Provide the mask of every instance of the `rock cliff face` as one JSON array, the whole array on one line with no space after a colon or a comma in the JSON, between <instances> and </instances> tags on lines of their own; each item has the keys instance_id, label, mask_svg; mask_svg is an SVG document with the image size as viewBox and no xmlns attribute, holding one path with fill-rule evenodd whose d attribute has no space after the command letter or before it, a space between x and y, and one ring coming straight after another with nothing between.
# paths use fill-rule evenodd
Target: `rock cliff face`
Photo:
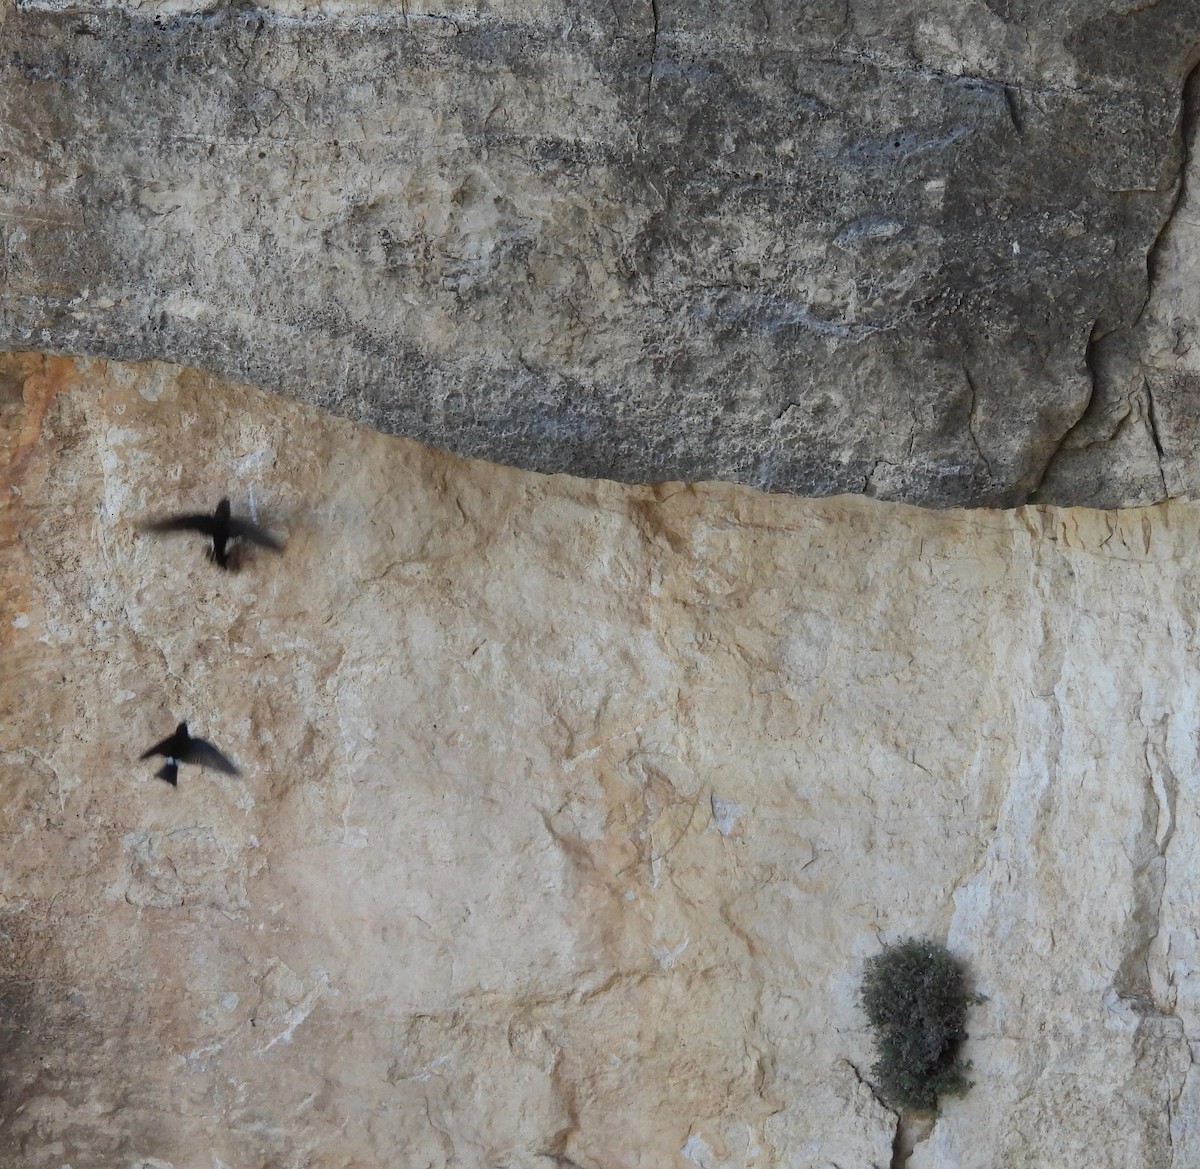
<instances>
[{"instance_id":1,"label":"rock cliff face","mask_svg":"<svg viewBox=\"0 0 1200 1169\"><path fill-rule=\"evenodd\" d=\"M1121 512L1046 509L935 513L858 499L807 501L730 486L631 487L496 468L381 435L274 396L182 369L17 355L4 359L0 727L0 1163L37 1169L88 1165L223 1169L375 1166L810 1169L891 1164L898 1123L869 1089L870 1041L855 1001L863 960L885 940L923 932L947 938L989 998L970 1019L975 1091L948 1106L907 1163L920 1169L1008 1169L1011 1165L1175 1169L1200 1163L1200 1090L1190 1052L1200 1026L1197 630L1200 512L1182 503ZM287 551L224 576L206 562L200 540L143 535L137 523L170 507L211 507L223 493L287 537ZM240 778L186 768L175 791L135 757L183 717L241 764Z\"/></svg>"},{"instance_id":2,"label":"rock cliff face","mask_svg":"<svg viewBox=\"0 0 1200 1169\"><path fill-rule=\"evenodd\" d=\"M257 382L378 428L513 465L634 481L726 479L802 494L860 493L923 504L1142 503L1197 491L1193 295L1194 231L1177 212L1195 107L1185 83L1200 53L1195 0L817 0L736 4L666 0L486 0L465 6L229 5L198 13L176 2L128 7L52 0L4 9L0 62L0 342L15 348L178 361Z\"/></svg>"},{"instance_id":3,"label":"rock cliff face","mask_svg":"<svg viewBox=\"0 0 1200 1169\"><path fill-rule=\"evenodd\" d=\"M495 1169L1013 1169L1190 1169L1200 1163L1200 1083L1191 1068L1200 1025L1198 612L1200 463L1197 126L1200 23L1193 0L762 0L755 2L481 0L467 6L0 2L0 427L0 1164L40 1169ZM885 941L926 934L949 941L987 997L970 1018L974 1090L924 1129L898 1119L871 1091L871 1043L856 998L864 960ZM196 537L148 535L139 525L167 510L211 508L224 494L288 541L222 575ZM238 777L185 767L176 791L136 757L183 719L239 763Z\"/></svg>"}]
</instances>

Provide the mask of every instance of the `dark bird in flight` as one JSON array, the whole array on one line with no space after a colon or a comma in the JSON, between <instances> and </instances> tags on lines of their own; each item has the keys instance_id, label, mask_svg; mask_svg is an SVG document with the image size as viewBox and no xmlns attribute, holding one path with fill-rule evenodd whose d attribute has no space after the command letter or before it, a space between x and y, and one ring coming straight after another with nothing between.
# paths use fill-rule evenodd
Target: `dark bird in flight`
<instances>
[{"instance_id":1,"label":"dark bird in flight","mask_svg":"<svg viewBox=\"0 0 1200 1169\"><path fill-rule=\"evenodd\" d=\"M156 755L166 756L166 762L155 776L177 787L178 764L183 763L209 767L226 774L239 775L240 771L233 763L210 743L203 739L189 736L187 722L180 722L174 733L153 746L140 756L141 761Z\"/></svg>"},{"instance_id":2,"label":"dark bird in flight","mask_svg":"<svg viewBox=\"0 0 1200 1169\"><path fill-rule=\"evenodd\" d=\"M228 544L236 539L243 539L276 552L283 551L283 545L267 532L250 521L235 518L231 514L229 498L222 498L213 514L182 514L169 517L146 525L149 530L160 532L192 530L200 532L212 540L212 548L207 555L224 571L236 566L236 559L231 560Z\"/></svg>"}]
</instances>

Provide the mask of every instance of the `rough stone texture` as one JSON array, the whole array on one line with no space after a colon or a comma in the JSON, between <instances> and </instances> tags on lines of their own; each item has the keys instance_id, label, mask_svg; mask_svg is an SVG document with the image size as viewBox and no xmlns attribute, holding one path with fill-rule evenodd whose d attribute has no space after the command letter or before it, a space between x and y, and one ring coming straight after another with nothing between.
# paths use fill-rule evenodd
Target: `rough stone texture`
<instances>
[{"instance_id":1,"label":"rough stone texture","mask_svg":"<svg viewBox=\"0 0 1200 1169\"><path fill-rule=\"evenodd\" d=\"M1160 474L1148 406L1138 412L1125 383L1152 349L1156 393L1183 450L1196 445L1195 370L1171 358L1170 320L1195 330L1194 306L1165 288L1145 334L1131 335L1149 293L1146 264L1180 191L1184 81L1200 53L1196 0L826 0L742 3L498 0L461 7L223 6L206 13L51 2L4 9L0 69L0 342L18 348L175 360L255 381L385 430L520 466L637 481L724 478L804 494L857 492L934 505L1016 503L1032 498L1129 504L1161 497L1174 483L1174 452ZM1130 417L1120 443L1073 428L1084 417ZM1065 468L1054 454L1069 434Z\"/></svg>"},{"instance_id":2,"label":"rough stone texture","mask_svg":"<svg viewBox=\"0 0 1200 1169\"><path fill-rule=\"evenodd\" d=\"M988 997L970 1023L976 1090L946 1110L909 1159L911 1169L1189 1169L1200 1162L1200 1079L1192 1073L1191 1036L1200 1034L1200 761L1197 752L1200 509L1179 502L1138 511L931 512L855 499L807 501L729 486L623 487L468 463L194 371L24 356L4 360L0 735L0 1164L32 1168L281 1169L399 1166L619 1169L826 1169L890 1164L897 1123L869 1089L870 1041L855 1001L863 960L885 940L921 933L947 938ZM140 535L137 522L172 506L210 506L224 492L287 535L287 552L226 577L206 563L200 541ZM187 769L174 791L135 756L184 716L242 764L240 779Z\"/></svg>"},{"instance_id":3,"label":"rough stone texture","mask_svg":"<svg viewBox=\"0 0 1200 1169\"><path fill-rule=\"evenodd\" d=\"M1200 76L1194 73L1187 90L1185 136L1190 149L1177 205L1151 253L1152 279L1149 296L1135 323L1099 338L1090 351L1095 390L1085 415L1065 438L1042 483L1040 495L1064 502L1088 502L1111 506L1151 503L1169 497L1200 497L1200 464L1195 453L1200 445L1200 364L1200 307L1195 276L1200 257L1200 156L1197 146Z\"/></svg>"}]
</instances>

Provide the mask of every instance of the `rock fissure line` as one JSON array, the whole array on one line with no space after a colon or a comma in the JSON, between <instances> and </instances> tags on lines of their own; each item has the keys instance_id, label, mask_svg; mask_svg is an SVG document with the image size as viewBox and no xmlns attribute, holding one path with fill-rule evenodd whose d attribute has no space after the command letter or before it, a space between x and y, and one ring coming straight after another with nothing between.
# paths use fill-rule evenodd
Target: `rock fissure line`
<instances>
[{"instance_id":1,"label":"rock fissure line","mask_svg":"<svg viewBox=\"0 0 1200 1169\"><path fill-rule=\"evenodd\" d=\"M1164 448L1160 432L1154 395L1149 379L1143 378L1143 386L1146 398L1146 415L1147 427L1156 452L1159 476L1161 481L1163 498L1168 498L1170 494L1166 481L1164 463Z\"/></svg>"},{"instance_id":2,"label":"rock fissure line","mask_svg":"<svg viewBox=\"0 0 1200 1169\"><path fill-rule=\"evenodd\" d=\"M651 20L651 38L646 89L646 107L643 119L643 130L650 118L656 67L660 22L658 0L649 0L649 5ZM641 149L642 129L638 134L638 148Z\"/></svg>"},{"instance_id":3,"label":"rock fissure line","mask_svg":"<svg viewBox=\"0 0 1200 1169\"><path fill-rule=\"evenodd\" d=\"M1146 260L1147 283L1145 296L1131 327L1139 326L1152 299L1157 279L1160 259L1177 214L1184 203L1187 190L1187 175L1190 158L1189 144L1200 123L1200 63L1185 76L1181 92L1179 116L1177 122L1175 147L1178 153L1178 166L1167 188L1174 191L1171 203L1156 234L1147 251Z\"/></svg>"},{"instance_id":4,"label":"rock fissure line","mask_svg":"<svg viewBox=\"0 0 1200 1169\"><path fill-rule=\"evenodd\" d=\"M1003 94L1014 129L1018 136L1023 136L1024 130L1024 121L1018 105L1018 90L1010 84L1003 84Z\"/></svg>"},{"instance_id":5,"label":"rock fissure line","mask_svg":"<svg viewBox=\"0 0 1200 1169\"><path fill-rule=\"evenodd\" d=\"M991 463L980 444L976 428L976 421L978 410L978 392L974 379L968 366L964 360L963 367L963 372L971 394L970 408L968 416L968 432L972 443L978 455L990 477L993 473Z\"/></svg>"},{"instance_id":6,"label":"rock fissure line","mask_svg":"<svg viewBox=\"0 0 1200 1169\"><path fill-rule=\"evenodd\" d=\"M1059 455L1067 446L1076 430L1088 416L1088 412L1097 398L1097 390L1099 377L1096 359L1096 348L1103 336L1098 330L1098 321L1093 321L1083 355L1083 363L1089 379L1089 393L1080 410L1072 423L1068 425L1045 460L1036 484L1027 495L1025 503L1036 503L1042 485L1050 474Z\"/></svg>"},{"instance_id":7,"label":"rock fissure line","mask_svg":"<svg viewBox=\"0 0 1200 1169\"><path fill-rule=\"evenodd\" d=\"M919 1114L909 1114L895 1109L883 1099L853 1061L844 1058L845 1063L851 1070L859 1084L867 1088L880 1107L895 1116L895 1127L888 1169L905 1169L917 1145L927 1139L932 1133L936 1118L931 1119Z\"/></svg>"}]
</instances>

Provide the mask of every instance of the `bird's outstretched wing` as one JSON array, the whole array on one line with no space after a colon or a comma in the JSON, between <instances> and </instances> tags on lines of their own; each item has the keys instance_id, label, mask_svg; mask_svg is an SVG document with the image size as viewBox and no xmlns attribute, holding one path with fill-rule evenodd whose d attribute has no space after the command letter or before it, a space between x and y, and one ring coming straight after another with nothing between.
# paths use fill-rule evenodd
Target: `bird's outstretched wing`
<instances>
[{"instance_id":1,"label":"bird's outstretched wing","mask_svg":"<svg viewBox=\"0 0 1200 1169\"><path fill-rule=\"evenodd\" d=\"M149 522L144 525L147 530L160 532L190 530L198 531L211 537L216 533L216 523L213 516L204 514L181 514Z\"/></svg>"},{"instance_id":2,"label":"bird's outstretched wing","mask_svg":"<svg viewBox=\"0 0 1200 1169\"><path fill-rule=\"evenodd\" d=\"M156 744L143 753L138 759L144 760L156 755L172 755L177 743L177 734L173 733Z\"/></svg>"},{"instance_id":3,"label":"bird's outstretched wing","mask_svg":"<svg viewBox=\"0 0 1200 1169\"><path fill-rule=\"evenodd\" d=\"M239 775L240 771L232 762L210 743L202 739L192 738L179 756L180 761L190 764L208 767L226 774Z\"/></svg>"},{"instance_id":4,"label":"bird's outstretched wing","mask_svg":"<svg viewBox=\"0 0 1200 1169\"><path fill-rule=\"evenodd\" d=\"M176 762L170 758L165 765L156 773L156 778L160 778L174 786L178 787L178 771Z\"/></svg>"},{"instance_id":5,"label":"bird's outstretched wing","mask_svg":"<svg viewBox=\"0 0 1200 1169\"><path fill-rule=\"evenodd\" d=\"M279 552L283 550L283 544L263 529L248 520L229 518L229 531L230 537L238 537L252 542L260 546Z\"/></svg>"}]
</instances>

